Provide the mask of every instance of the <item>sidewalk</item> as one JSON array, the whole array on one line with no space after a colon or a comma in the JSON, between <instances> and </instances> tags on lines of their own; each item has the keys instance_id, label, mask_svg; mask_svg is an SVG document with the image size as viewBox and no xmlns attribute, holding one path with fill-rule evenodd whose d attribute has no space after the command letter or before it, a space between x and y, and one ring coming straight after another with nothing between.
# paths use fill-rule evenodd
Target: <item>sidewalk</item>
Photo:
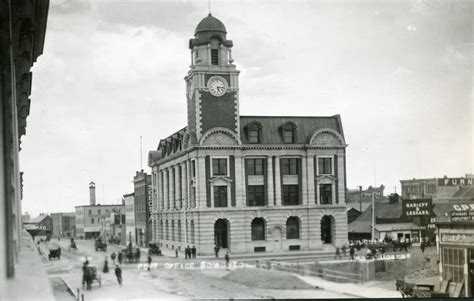
<instances>
[{"instance_id":1,"label":"sidewalk","mask_svg":"<svg viewBox=\"0 0 474 301\"><path fill-rule=\"evenodd\" d=\"M33 299L38 300L54 300L55 298L49 282L47 273L37 248L30 235L25 230L21 239L21 249L19 256L14 278L4 281L6 282L0 281L0 300L29 300Z\"/></svg>"},{"instance_id":2,"label":"sidewalk","mask_svg":"<svg viewBox=\"0 0 474 301\"><path fill-rule=\"evenodd\" d=\"M337 292L360 298L401 298L401 294L395 290L389 290L384 288L372 286L368 286L365 284L340 283L332 282L316 277L308 276L303 276L295 274L295 276L312 285L321 288L328 291Z\"/></svg>"}]
</instances>

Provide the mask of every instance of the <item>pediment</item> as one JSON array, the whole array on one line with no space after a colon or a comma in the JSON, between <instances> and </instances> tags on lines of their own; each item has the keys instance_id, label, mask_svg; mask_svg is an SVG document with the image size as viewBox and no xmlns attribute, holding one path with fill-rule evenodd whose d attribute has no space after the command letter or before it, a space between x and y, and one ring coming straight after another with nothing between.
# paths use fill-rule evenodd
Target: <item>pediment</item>
<instances>
[{"instance_id":1,"label":"pediment","mask_svg":"<svg viewBox=\"0 0 474 301\"><path fill-rule=\"evenodd\" d=\"M240 140L234 133L227 129L223 128L214 128L205 133L201 139L200 146L237 146L241 144Z\"/></svg>"},{"instance_id":2,"label":"pediment","mask_svg":"<svg viewBox=\"0 0 474 301\"><path fill-rule=\"evenodd\" d=\"M322 146L326 147L329 146L343 146L345 145L344 138L338 133L331 129L323 129L318 131L312 136L312 137L309 144L315 146Z\"/></svg>"}]
</instances>

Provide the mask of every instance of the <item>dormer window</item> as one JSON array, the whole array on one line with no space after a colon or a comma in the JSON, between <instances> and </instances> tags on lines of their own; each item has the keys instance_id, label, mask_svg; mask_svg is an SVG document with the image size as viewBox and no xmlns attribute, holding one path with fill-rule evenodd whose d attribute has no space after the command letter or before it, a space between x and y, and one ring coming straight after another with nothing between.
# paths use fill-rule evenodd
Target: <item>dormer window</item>
<instances>
[{"instance_id":1,"label":"dormer window","mask_svg":"<svg viewBox=\"0 0 474 301\"><path fill-rule=\"evenodd\" d=\"M214 65L219 65L219 53L218 49L211 49L211 64Z\"/></svg>"},{"instance_id":2,"label":"dormer window","mask_svg":"<svg viewBox=\"0 0 474 301\"><path fill-rule=\"evenodd\" d=\"M249 130L249 143L259 143L259 131L257 130Z\"/></svg>"},{"instance_id":3,"label":"dormer window","mask_svg":"<svg viewBox=\"0 0 474 301\"><path fill-rule=\"evenodd\" d=\"M261 133L262 125L258 122L255 121L250 123L246 126L247 137L248 143L255 144L261 143Z\"/></svg>"},{"instance_id":4,"label":"dormer window","mask_svg":"<svg viewBox=\"0 0 474 301\"><path fill-rule=\"evenodd\" d=\"M294 143L294 131L292 130L283 130L283 137L284 143Z\"/></svg>"},{"instance_id":5,"label":"dormer window","mask_svg":"<svg viewBox=\"0 0 474 301\"><path fill-rule=\"evenodd\" d=\"M283 143L289 143L287 144L295 143L296 141L296 124L290 121L288 122L287 122L283 125L280 128L281 137L283 141Z\"/></svg>"}]
</instances>

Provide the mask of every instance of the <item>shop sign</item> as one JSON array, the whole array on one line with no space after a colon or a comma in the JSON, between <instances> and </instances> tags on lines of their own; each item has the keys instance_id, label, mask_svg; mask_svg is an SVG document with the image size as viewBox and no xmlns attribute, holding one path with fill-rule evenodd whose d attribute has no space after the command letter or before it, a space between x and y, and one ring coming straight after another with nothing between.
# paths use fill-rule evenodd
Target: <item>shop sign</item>
<instances>
[{"instance_id":1,"label":"shop sign","mask_svg":"<svg viewBox=\"0 0 474 301\"><path fill-rule=\"evenodd\" d=\"M473 186L473 179L471 178L441 178L443 179L438 179L438 186Z\"/></svg>"},{"instance_id":2,"label":"shop sign","mask_svg":"<svg viewBox=\"0 0 474 301\"><path fill-rule=\"evenodd\" d=\"M474 211L455 211L450 213L451 221L452 222L467 222L474 221Z\"/></svg>"},{"instance_id":3,"label":"shop sign","mask_svg":"<svg viewBox=\"0 0 474 301\"><path fill-rule=\"evenodd\" d=\"M441 242L454 243L474 243L474 234L454 234L442 233L441 236Z\"/></svg>"},{"instance_id":4,"label":"shop sign","mask_svg":"<svg viewBox=\"0 0 474 301\"><path fill-rule=\"evenodd\" d=\"M433 205L432 204L432 199L412 199L408 200L403 199L402 203L404 215L409 217L412 216L428 216L433 215L432 210Z\"/></svg>"},{"instance_id":5,"label":"shop sign","mask_svg":"<svg viewBox=\"0 0 474 301\"><path fill-rule=\"evenodd\" d=\"M456 211L474 211L474 204L453 204L453 209Z\"/></svg>"}]
</instances>

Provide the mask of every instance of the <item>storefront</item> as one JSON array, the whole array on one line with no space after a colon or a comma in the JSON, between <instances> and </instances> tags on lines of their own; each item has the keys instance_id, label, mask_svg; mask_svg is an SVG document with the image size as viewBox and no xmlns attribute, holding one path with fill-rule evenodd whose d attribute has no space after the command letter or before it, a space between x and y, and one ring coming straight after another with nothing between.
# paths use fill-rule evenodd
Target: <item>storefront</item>
<instances>
[{"instance_id":1,"label":"storefront","mask_svg":"<svg viewBox=\"0 0 474 301\"><path fill-rule=\"evenodd\" d=\"M437 235L437 245L440 263L440 279L441 283L449 281L447 288L448 292L452 295L463 297L470 297L474 296L474 208L462 206L453 205L453 210L440 220L436 219ZM466 209L468 210L457 210L458 208Z\"/></svg>"}]
</instances>

